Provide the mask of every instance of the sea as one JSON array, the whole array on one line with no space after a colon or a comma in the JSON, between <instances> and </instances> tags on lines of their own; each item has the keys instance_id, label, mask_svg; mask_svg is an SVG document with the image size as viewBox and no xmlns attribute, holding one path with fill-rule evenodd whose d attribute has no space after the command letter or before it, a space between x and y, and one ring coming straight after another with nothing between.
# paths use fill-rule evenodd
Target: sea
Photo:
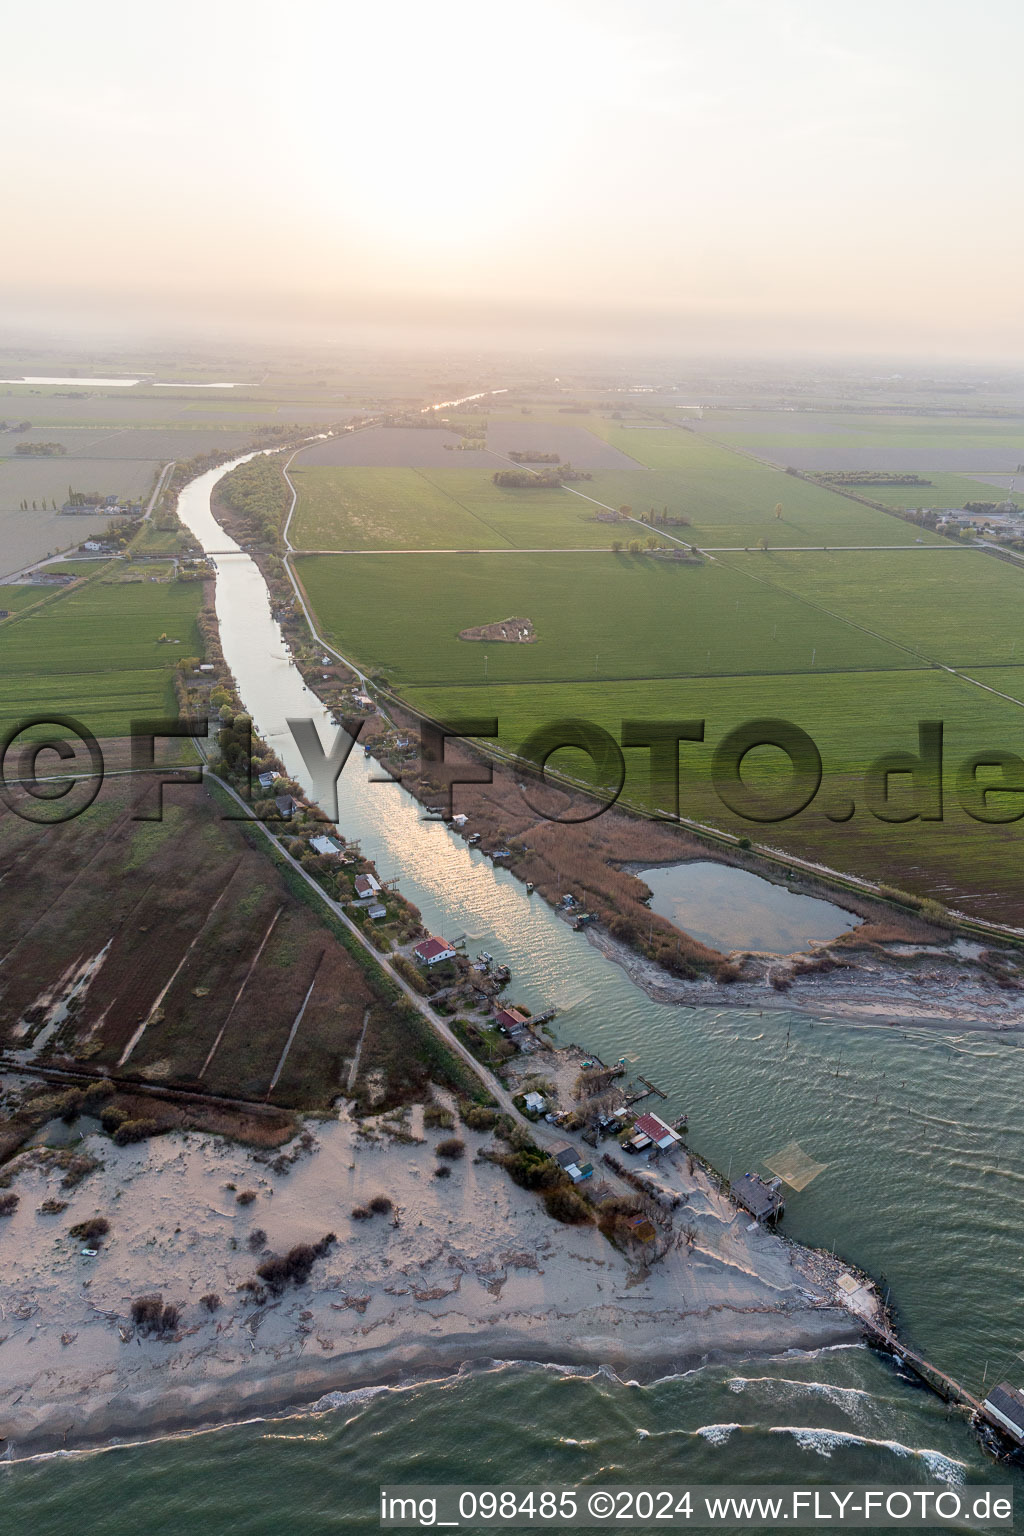
<instances>
[{"instance_id":1,"label":"sea","mask_svg":"<svg viewBox=\"0 0 1024 1536\"><path fill-rule=\"evenodd\" d=\"M1003 1378L1024 1384L1024 1115L1024 1041L1016 1032L907 1022L916 990L908 979L906 1016L857 1021L776 1009L730 1009L727 990L711 986L702 1007L653 1001L582 933L575 933L537 896L436 822L357 750L341 775L339 825L422 912L427 928L511 966L509 997L535 1010L558 1008L554 1033L646 1077L666 1096L657 1106L669 1118L688 1113L691 1146L727 1176L766 1166L795 1143L818 1174L789 1199L782 1230L863 1268L877 1280L908 1343L977 1394ZM800 1482L809 1486L871 1482L934 1487L1011 1483L1024 1512L1024 1477L1015 1466L996 1463L966 1418L866 1344L817 1351L707 1360L691 1371L637 1384L608 1371L491 1361L448 1377L343 1395L289 1415L96 1451L63 1453L0 1467L0 1535L220 1536L367 1531L378 1528L380 1487L404 1483L538 1484ZM287 715L322 712L291 665L246 555L218 558L218 605L225 650L256 723L300 778L304 772L284 724ZM196 532L224 541L194 506ZM206 501L214 478L203 476L193 495Z\"/></svg>"}]
</instances>

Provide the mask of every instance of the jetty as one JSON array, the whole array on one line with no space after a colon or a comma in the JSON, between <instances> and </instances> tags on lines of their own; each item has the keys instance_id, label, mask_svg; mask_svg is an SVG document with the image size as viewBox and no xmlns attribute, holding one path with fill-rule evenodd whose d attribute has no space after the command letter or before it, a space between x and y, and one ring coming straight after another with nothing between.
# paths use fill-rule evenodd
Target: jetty
<instances>
[{"instance_id":1,"label":"jetty","mask_svg":"<svg viewBox=\"0 0 1024 1536\"><path fill-rule=\"evenodd\" d=\"M925 1384L946 1401L956 1403L969 1409L980 1416L985 1418L983 1403L958 1382L900 1340L884 1322L878 1322L865 1318L864 1326L869 1339L895 1356L898 1361L907 1367Z\"/></svg>"}]
</instances>

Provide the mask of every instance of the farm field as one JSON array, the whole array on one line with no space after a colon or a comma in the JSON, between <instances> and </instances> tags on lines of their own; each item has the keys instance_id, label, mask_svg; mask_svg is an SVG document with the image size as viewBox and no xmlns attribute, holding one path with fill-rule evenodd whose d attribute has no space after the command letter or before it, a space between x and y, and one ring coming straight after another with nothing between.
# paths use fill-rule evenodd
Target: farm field
<instances>
[{"instance_id":1,"label":"farm field","mask_svg":"<svg viewBox=\"0 0 1024 1536\"><path fill-rule=\"evenodd\" d=\"M611 505L630 504L637 510L655 504L689 517L693 526L691 537L706 547L755 546L762 537L772 544L898 544L912 542L918 536L931 543L939 537L926 530L912 529L884 513L723 448L695 433L680 429L657 431L613 427L608 434L613 444L650 466L648 473L600 473L582 490ZM773 508L781 503L782 519L776 519Z\"/></svg>"},{"instance_id":2,"label":"farm field","mask_svg":"<svg viewBox=\"0 0 1024 1536\"><path fill-rule=\"evenodd\" d=\"M610 469L629 470L635 468L634 464L610 443L597 436L585 426L567 423L563 417L561 422L520 416L512 419L489 419L486 446L494 452L506 455L513 451L537 451L558 453L563 463L570 462L577 468L593 471Z\"/></svg>"},{"instance_id":3,"label":"farm field","mask_svg":"<svg viewBox=\"0 0 1024 1536\"><path fill-rule=\"evenodd\" d=\"M1024 660L1021 614L1024 607L1024 570L996 559L980 550L952 545L941 551L918 550L730 554L721 558L730 569L773 584L858 625L865 626L930 661L956 666L991 665Z\"/></svg>"},{"instance_id":4,"label":"farm field","mask_svg":"<svg viewBox=\"0 0 1024 1536\"><path fill-rule=\"evenodd\" d=\"M27 431L0 433L0 455L14 458L17 445L58 441L68 450L64 463L79 459L168 461L187 459L207 451L248 447L252 439L252 430L229 429L223 430L186 426L176 430L160 427L114 428L95 426L34 427Z\"/></svg>"},{"instance_id":5,"label":"farm field","mask_svg":"<svg viewBox=\"0 0 1024 1536\"><path fill-rule=\"evenodd\" d=\"M0 575L13 573L57 550L64 549L106 528L109 518L106 514L95 517L65 517L52 510L52 502L62 505L66 501L69 484L77 490L97 491L130 499L143 499L149 495L162 464L152 460L128 459L78 460L70 457L42 458L10 458L0 462ZM28 510L22 510L21 501L28 500Z\"/></svg>"},{"instance_id":6,"label":"farm field","mask_svg":"<svg viewBox=\"0 0 1024 1536\"><path fill-rule=\"evenodd\" d=\"M915 509L919 507L939 509L960 509L968 502L1014 500L1020 505L1024 505L1024 495L1017 494L1011 497L1006 490L987 483L982 478L940 471L916 471L931 482L931 486L880 486L850 487L858 494L898 510Z\"/></svg>"},{"instance_id":7,"label":"farm field","mask_svg":"<svg viewBox=\"0 0 1024 1536\"><path fill-rule=\"evenodd\" d=\"M7 729L19 720L50 711L79 717L97 737L127 735L133 718L177 713L172 674L178 659L203 651L196 620L202 601L202 583L146 583L138 586L92 582L3 625L4 668L0 684L0 729ZM160 642L163 633L178 644Z\"/></svg>"},{"instance_id":8,"label":"farm field","mask_svg":"<svg viewBox=\"0 0 1024 1536\"><path fill-rule=\"evenodd\" d=\"M594 520L595 507L567 490L532 490L494 486L493 470L382 468L300 468L301 459L289 471L300 494L289 536L296 548L333 549L610 548L613 536L626 540L642 531L628 526L616 527ZM588 481L579 487L589 493Z\"/></svg>"},{"instance_id":9,"label":"farm field","mask_svg":"<svg viewBox=\"0 0 1024 1536\"><path fill-rule=\"evenodd\" d=\"M419 470L408 468L355 468L303 467L301 458L289 469L299 497L289 536L295 547L364 549L383 548L469 548L507 545L508 541L434 484Z\"/></svg>"},{"instance_id":10,"label":"farm field","mask_svg":"<svg viewBox=\"0 0 1024 1536\"><path fill-rule=\"evenodd\" d=\"M707 413L697 428L701 433L804 470L839 469L935 470L956 471L983 470L1013 472L1024 459L1024 422L1006 418L941 417L851 413L714 411Z\"/></svg>"},{"instance_id":11,"label":"farm field","mask_svg":"<svg viewBox=\"0 0 1024 1536\"><path fill-rule=\"evenodd\" d=\"M481 450L459 450L461 436L438 428L396 428L375 427L316 442L303 450L296 462L297 467L312 467L441 468L453 463L492 472L500 466L492 456Z\"/></svg>"},{"instance_id":12,"label":"farm field","mask_svg":"<svg viewBox=\"0 0 1024 1536\"><path fill-rule=\"evenodd\" d=\"M300 557L295 563L327 639L369 667L382 668L394 683L482 681L485 655L491 684L546 680L642 678L761 672L917 666L900 650L811 607L783 591L764 587L718 564L685 565L641 555L551 554L438 555L420 560L410 555ZM538 635L536 644L483 644L458 640L459 631L511 617L530 618Z\"/></svg>"},{"instance_id":13,"label":"farm field","mask_svg":"<svg viewBox=\"0 0 1024 1536\"><path fill-rule=\"evenodd\" d=\"M271 1102L324 1108L347 1083L349 1064L366 1021L356 1097L399 1102L425 1085L428 1072L418 1053L417 1018L396 1010L372 969L305 899L295 876L268 858L261 835L223 817L221 804L198 784L165 789L162 822L132 820L140 780L108 779L93 807L74 821L43 829L0 809L0 869L8 896L3 947L7 979L0 1005L0 1040L10 1050L42 1050L42 1058L86 1056L93 1065L116 1067L143 1020L150 1019L121 1070L164 1083L183 1083L240 1095L264 1097L311 983L313 988ZM46 1023L84 962L99 962L67 1022L51 1034ZM222 1029L223 1036L204 1075L203 1066ZM18 1027L27 1014L33 1021L27 1031Z\"/></svg>"},{"instance_id":14,"label":"farm field","mask_svg":"<svg viewBox=\"0 0 1024 1536\"><path fill-rule=\"evenodd\" d=\"M956 769L963 760L987 748L1020 751L1024 715L1020 708L942 672L927 671L788 676L643 680L615 683L529 684L513 687L411 687L403 692L413 707L441 723L476 716L497 716L500 746L516 752L538 726L577 717L602 725L618 741L623 720L705 721L705 740L680 745L680 808L682 815L826 865L943 900L965 912L1022 925L1024 910L1019 874L1024 822L985 826L966 815L956 796ZM823 783L811 805L792 818L772 823L751 822L723 805L709 778L714 747L738 724L767 718L790 720L809 734L823 758ZM889 823L877 819L865 806L863 773L882 753L918 751L917 721L944 721L944 820ZM667 781L651 782L649 752L626 748L626 798L646 810L673 810L672 787ZM782 806L789 780L788 759L767 747L744 760L743 783L773 791ZM593 783L591 761L577 750L562 750L551 758L550 767ZM979 669L978 678L1024 698L1024 669ZM912 794L894 779L894 809L913 813ZM1020 812L1020 794L1003 798L1007 814ZM843 817L854 804L851 819L832 821L828 813Z\"/></svg>"},{"instance_id":15,"label":"farm field","mask_svg":"<svg viewBox=\"0 0 1024 1536\"><path fill-rule=\"evenodd\" d=\"M10 613L18 612L40 600L46 595L47 589L41 586L21 585L0 585L0 610L6 610Z\"/></svg>"}]
</instances>

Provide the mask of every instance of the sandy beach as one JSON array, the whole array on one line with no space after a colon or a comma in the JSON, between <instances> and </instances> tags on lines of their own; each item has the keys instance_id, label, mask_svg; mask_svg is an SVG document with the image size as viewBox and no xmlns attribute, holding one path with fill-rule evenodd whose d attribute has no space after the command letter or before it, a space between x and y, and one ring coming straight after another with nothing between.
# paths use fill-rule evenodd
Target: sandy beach
<instances>
[{"instance_id":1,"label":"sandy beach","mask_svg":"<svg viewBox=\"0 0 1024 1536\"><path fill-rule=\"evenodd\" d=\"M45 1153L25 1152L12 1167L17 1209L0 1221L0 1452L9 1458L233 1420L301 1404L330 1406L330 1393L455 1371L464 1362L510 1359L612 1367L622 1378L645 1380L725 1355L811 1348L859 1338L860 1328L838 1281L844 1267L754 1226L684 1154L659 1164L658 1179L680 1197L664 1257L648 1268L614 1248L595 1227L566 1227L552 1220L537 1197L515 1186L502 1169L475 1156L492 1137L462 1129L467 1154L439 1179L434 1145L452 1132L424 1129L421 1105L403 1117L358 1123L347 1116L307 1123L307 1134L276 1154L259 1153L202 1133L174 1134L120 1149L102 1134L89 1135L75 1149L99 1157L101 1165L70 1191L61 1188L61 1170ZM332 1233L338 1240L314 1266L308 1282L260 1300L242 1288L269 1255ZM181 1308L174 1331L154 1337L132 1324L132 1299L153 1293ZM111 1229L94 1257L68 1228L93 1216L106 1216ZM382 1193L394 1203L392 1212L354 1221L351 1210ZM67 1200L66 1209L50 1215L39 1210L45 1200ZM201 1303L210 1294L221 1298L214 1312ZM863 1290L853 1306L875 1304Z\"/></svg>"}]
</instances>

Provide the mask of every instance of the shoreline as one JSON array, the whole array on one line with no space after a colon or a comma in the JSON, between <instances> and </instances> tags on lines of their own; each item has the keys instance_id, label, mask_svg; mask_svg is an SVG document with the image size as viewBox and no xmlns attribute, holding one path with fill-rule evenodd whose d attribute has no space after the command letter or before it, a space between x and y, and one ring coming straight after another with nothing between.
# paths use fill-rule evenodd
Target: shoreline
<instances>
[{"instance_id":1,"label":"shoreline","mask_svg":"<svg viewBox=\"0 0 1024 1536\"><path fill-rule=\"evenodd\" d=\"M624 970L631 981L655 1002L683 1006L800 1014L825 1024L865 1025L877 1027L973 1030L1003 1033L1024 1028L1024 1009L1020 1002L1010 1003L995 985L982 989L976 976L958 984L954 978L937 979L933 989L948 1005L940 1011L925 986L914 986L908 973L883 964L885 956L876 957L877 973L869 979L863 961L852 960L849 969L797 976L787 990L777 991L759 982L694 982L675 977L601 928L591 927L586 930L587 941ZM959 999L950 984L977 988L977 993ZM951 957L933 956L936 962L949 966L958 963ZM999 1016L984 1018L985 1008L999 1009Z\"/></svg>"},{"instance_id":2,"label":"shoreline","mask_svg":"<svg viewBox=\"0 0 1024 1536\"><path fill-rule=\"evenodd\" d=\"M309 1417L345 1406L339 1399L360 1394L405 1390L453 1380L467 1373L506 1368L562 1369L575 1374L610 1372L622 1386L649 1386L658 1381L729 1361L759 1360L782 1352L813 1353L837 1347L860 1347L864 1334L857 1321L837 1307L833 1327L797 1332L788 1337L725 1345L699 1354L650 1353L640 1359L631 1358L629 1371L596 1348L593 1353L539 1341L535 1329L518 1349L512 1335L497 1335L474 1341L470 1352L440 1353L415 1342L402 1351L408 1358L393 1364L397 1351L376 1366L326 1374L319 1382L297 1375L263 1383L255 1390L234 1394L222 1385L216 1392L198 1396L180 1409L163 1403L150 1414L140 1405L132 1405L128 1422L102 1408L75 1429L74 1437L42 1424L24 1436L8 1440L0 1454L0 1469L60 1455L94 1454L237 1428L252 1423Z\"/></svg>"},{"instance_id":3,"label":"shoreline","mask_svg":"<svg viewBox=\"0 0 1024 1536\"><path fill-rule=\"evenodd\" d=\"M496 1362L612 1371L623 1380L653 1380L719 1360L860 1342L863 1317L877 1313L879 1297L866 1285L843 1304L848 1266L756 1226L723 1195L698 1161L682 1155L658 1163L658 1183L683 1201L678 1228L659 1216L659 1257L613 1246L594 1226L566 1226L548 1217L538 1196L520 1188L486 1156L490 1134L459 1128L467 1153L439 1180L435 1147L447 1132L423 1126L422 1105L408 1116L357 1122L346 1113L316 1123L274 1158L197 1132L174 1133L120 1149L97 1133L79 1143L102 1163L70 1191L59 1215L40 1208L60 1191L60 1166L35 1149L16 1162L10 1187L20 1202L0 1226L3 1279L0 1283L0 1461L89 1449L332 1406L332 1395L410 1385ZM248 1288L260 1262L301 1242L318 1243L328 1228L338 1235L305 1282L268 1295ZM133 1323L131 1300L152 1293L181 1308L172 1333L155 1337ZM94 1257L67 1235L71 1225L104 1212L111 1228ZM392 1212L354 1221L352 1207L387 1190ZM218 1300L212 1313L201 1302L211 1290Z\"/></svg>"}]
</instances>

